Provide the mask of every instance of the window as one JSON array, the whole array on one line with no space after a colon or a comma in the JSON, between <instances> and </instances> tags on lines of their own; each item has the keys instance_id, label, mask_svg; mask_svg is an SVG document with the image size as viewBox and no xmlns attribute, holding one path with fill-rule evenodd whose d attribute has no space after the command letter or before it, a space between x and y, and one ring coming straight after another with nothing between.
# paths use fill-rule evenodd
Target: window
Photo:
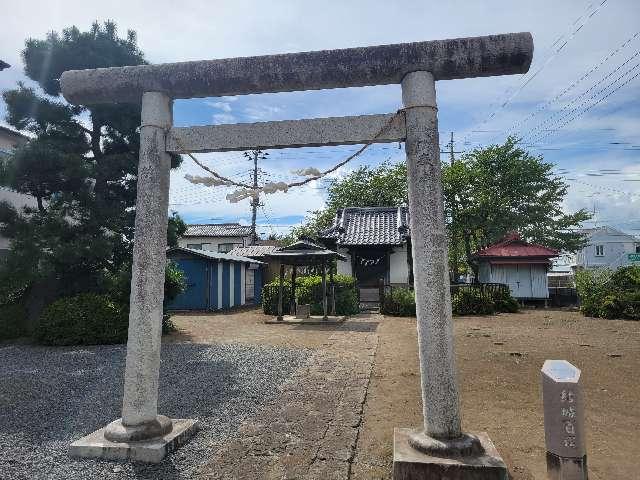
<instances>
[{"instance_id":1,"label":"window","mask_svg":"<svg viewBox=\"0 0 640 480\"><path fill-rule=\"evenodd\" d=\"M636 244L635 247L635 253L640 253L640 244Z\"/></svg>"},{"instance_id":2,"label":"window","mask_svg":"<svg viewBox=\"0 0 640 480\"><path fill-rule=\"evenodd\" d=\"M604 245L595 245L595 256L604 256Z\"/></svg>"},{"instance_id":3,"label":"window","mask_svg":"<svg viewBox=\"0 0 640 480\"><path fill-rule=\"evenodd\" d=\"M190 249L198 250L202 250L202 244L187 244L187 248Z\"/></svg>"},{"instance_id":4,"label":"window","mask_svg":"<svg viewBox=\"0 0 640 480\"><path fill-rule=\"evenodd\" d=\"M234 248L235 244L231 243L222 243L218 245L218 252L221 253L226 253L230 251Z\"/></svg>"}]
</instances>

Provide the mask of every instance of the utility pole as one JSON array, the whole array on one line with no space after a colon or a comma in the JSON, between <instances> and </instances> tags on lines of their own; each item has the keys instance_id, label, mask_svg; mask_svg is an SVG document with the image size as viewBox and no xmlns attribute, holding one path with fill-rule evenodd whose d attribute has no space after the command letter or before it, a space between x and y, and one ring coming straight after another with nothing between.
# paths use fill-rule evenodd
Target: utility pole
<instances>
[{"instance_id":1,"label":"utility pole","mask_svg":"<svg viewBox=\"0 0 640 480\"><path fill-rule=\"evenodd\" d=\"M255 245L258 239L256 228L257 210L260 204L258 185L258 176L259 172L258 163L259 160L264 160L269 153L264 153L260 150L254 150L250 152L244 152L244 156L253 162L252 181L253 189L255 193L250 202L252 212L251 229L251 245Z\"/></svg>"}]
</instances>

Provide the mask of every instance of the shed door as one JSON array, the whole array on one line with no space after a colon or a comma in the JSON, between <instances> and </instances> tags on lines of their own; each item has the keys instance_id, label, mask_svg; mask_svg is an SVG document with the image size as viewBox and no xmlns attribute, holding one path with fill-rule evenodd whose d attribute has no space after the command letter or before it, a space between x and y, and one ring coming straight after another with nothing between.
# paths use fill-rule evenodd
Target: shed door
<instances>
[{"instance_id":1,"label":"shed door","mask_svg":"<svg viewBox=\"0 0 640 480\"><path fill-rule=\"evenodd\" d=\"M208 308L207 301L207 290L208 286L207 279L207 262L197 259L178 259L177 263L179 267L184 273L187 287L183 293L179 294L169 306L172 310L204 310Z\"/></svg>"},{"instance_id":2,"label":"shed door","mask_svg":"<svg viewBox=\"0 0 640 480\"><path fill-rule=\"evenodd\" d=\"M255 281L255 269L245 268L245 299L248 301L253 301L255 293L254 289Z\"/></svg>"},{"instance_id":3,"label":"shed door","mask_svg":"<svg viewBox=\"0 0 640 480\"><path fill-rule=\"evenodd\" d=\"M500 267L504 269L506 279L506 283L510 288L512 296L516 298L532 298L531 265L517 264L515 265L504 265Z\"/></svg>"}]
</instances>

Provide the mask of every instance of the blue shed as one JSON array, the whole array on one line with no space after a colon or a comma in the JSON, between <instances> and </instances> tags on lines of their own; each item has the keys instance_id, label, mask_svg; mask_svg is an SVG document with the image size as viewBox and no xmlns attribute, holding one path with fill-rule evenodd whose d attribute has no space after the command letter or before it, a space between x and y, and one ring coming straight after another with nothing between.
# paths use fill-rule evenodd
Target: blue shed
<instances>
[{"instance_id":1,"label":"blue shed","mask_svg":"<svg viewBox=\"0 0 640 480\"><path fill-rule=\"evenodd\" d=\"M167 258L176 263L185 275L187 286L186 290L175 298L168 306L169 310L221 310L243 305L260 303L262 287L262 270L265 263L245 257L203 250L197 250L180 247L175 247L167 250Z\"/></svg>"}]
</instances>

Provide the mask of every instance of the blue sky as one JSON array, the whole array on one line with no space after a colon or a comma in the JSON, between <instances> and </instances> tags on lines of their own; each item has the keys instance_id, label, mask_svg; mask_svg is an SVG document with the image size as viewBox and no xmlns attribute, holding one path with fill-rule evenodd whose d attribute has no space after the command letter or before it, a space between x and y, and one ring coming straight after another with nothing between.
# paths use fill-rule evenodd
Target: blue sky
<instances>
[{"instance_id":1,"label":"blue sky","mask_svg":"<svg viewBox=\"0 0 640 480\"><path fill-rule=\"evenodd\" d=\"M12 88L23 77L19 55L26 37L43 37L48 30L60 30L71 23L87 29L93 20L115 19L121 31L136 29L140 45L150 62L156 63L337 48L524 31L533 32L536 53L529 75L448 81L437 83L441 144L447 144L451 130L455 132L456 151L503 141L508 132L522 136L530 151L555 164L570 186L565 206L568 212L581 208L595 209L597 224L609 224L635 234L640 233L640 137L640 39L640 4L637 0L553 1L517 2L502 0L474 1L327 1L323 2L285 1L230 1L226 2L184 1L179 6L169 1L104 2L56 1L33 1L14 4L0 34L0 57L15 67L0 73L0 89ZM399 86L347 89L177 101L174 110L176 124L182 126L394 112L400 105ZM231 190L193 185L184 179L184 174L204 174L187 158L181 169L172 173L171 207L191 222L250 221L248 200L232 205L224 198ZM307 212L323 206L326 182L318 182L297 190L266 196L258 217L261 233L280 232L301 221ZM274 181L298 178L290 171L303 167L327 168L356 150L357 146L273 151L261 165ZM237 179L248 178L249 163L238 153L198 155L211 167ZM364 155L335 173L339 178L361 164L376 165L384 161L400 161L405 153L394 144L372 146Z\"/></svg>"}]
</instances>

